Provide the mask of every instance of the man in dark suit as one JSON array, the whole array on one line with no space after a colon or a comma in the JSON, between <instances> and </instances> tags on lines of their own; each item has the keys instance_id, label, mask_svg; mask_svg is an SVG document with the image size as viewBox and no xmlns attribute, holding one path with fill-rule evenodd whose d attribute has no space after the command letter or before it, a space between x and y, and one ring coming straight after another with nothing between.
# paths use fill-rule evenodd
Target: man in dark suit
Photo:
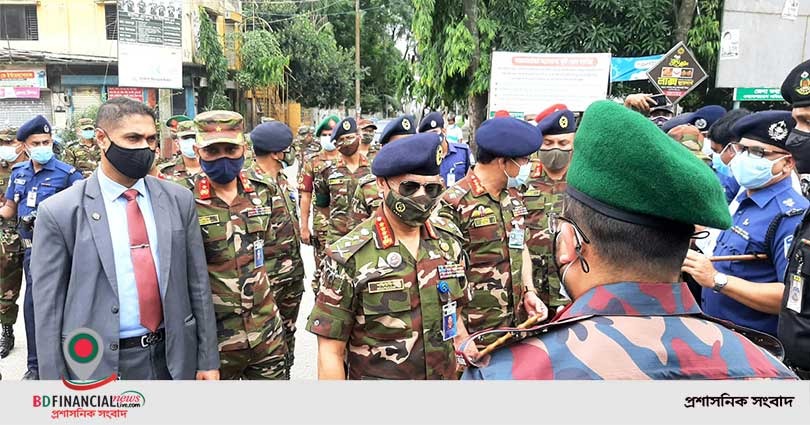
<instances>
[{"instance_id":1,"label":"man in dark suit","mask_svg":"<svg viewBox=\"0 0 810 425\"><path fill-rule=\"evenodd\" d=\"M115 372L122 379L219 379L219 361L214 313L198 219L191 193L180 186L148 176L155 153L149 147L157 137L154 112L144 104L125 98L116 98L99 107L95 137L103 152L99 168L87 179L40 205L34 239L42 242L32 255L32 273L37 284L33 291L37 333L36 342L40 352L40 376L44 379L75 378L78 374L64 358L62 346L65 336L79 328L90 328L101 336L101 360L89 379L105 378Z\"/></svg>"}]
</instances>

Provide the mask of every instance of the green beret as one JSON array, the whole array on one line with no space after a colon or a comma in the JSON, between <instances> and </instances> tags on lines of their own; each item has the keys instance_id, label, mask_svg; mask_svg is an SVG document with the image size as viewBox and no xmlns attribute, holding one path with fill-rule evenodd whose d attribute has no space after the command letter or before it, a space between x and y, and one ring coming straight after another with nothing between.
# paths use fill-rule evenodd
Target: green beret
<instances>
[{"instance_id":1,"label":"green beret","mask_svg":"<svg viewBox=\"0 0 810 425\"><path fill-rule=\"evenodd\" d=\"M640 114L612 101L599 101L592 104L585 112L575 137L575 148L567 179L569 196L614 219L650 227L666 228L676 223L697 224L720 229L728 229L732 224L723 190L712 170L682 145L675 143L652 122Z\"/></svg>"},{"instance_id":2,"label":"green beret","mask_svg":"<svg viewBox=\"0 0 810 425\"><path fill-rule=\"evenodd\" d=\"M325 118L320 124L315 131L315 136L320 137L322 132L325 130L330 129L340 121L339 117L335 115L330 115ZM330 122L335 122L331 127Z\"/></svg>"}]
</instances>

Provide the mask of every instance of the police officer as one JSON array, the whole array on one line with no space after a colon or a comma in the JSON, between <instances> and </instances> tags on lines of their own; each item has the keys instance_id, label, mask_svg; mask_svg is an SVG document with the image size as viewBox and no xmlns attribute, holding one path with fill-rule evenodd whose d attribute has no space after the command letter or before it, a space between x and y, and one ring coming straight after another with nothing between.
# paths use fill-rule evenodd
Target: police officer
<instances>
[{"instance_id":1,"label":"police officer","mask_svg":"<svg viewBox=\"0 0 810 425\"><path fill-rule=\"evenodd\" d=\"M18 313L17 301L21 288L23 269L22 264L24 252L16 226L16 220L0 220L0 323L2 327L0 334L0 358L6 358L14 346L15 340L13 326L16 321ZM16 128L8 127L0 130L0 203L5 203L5 193L10 181L9 179L14 165L29 160L22 144L16 138Z\"/></svg>"},{"instance_id":2,"label":"police officer","mask_svg":"<svg viewBox=\"0 0 810 425\"><path fill-rule=\"evenodd\" d=\"M353 228L372 215L372 214L381 204L382 200L375 175L371 174L360 179L358 186L354 193L350 202L350 211L348 228ZM412 116L406 115L402 115L389 122L383 130L378 143L383 146L390 142L415 134L416 130L415 120Z\"/></svg>"},{"instance_id":3,"label":"police officer","mask_svg":"<svg viewBox=\"0 0 810 425\"><path fill-rule=\"evenodd\" d=\"M24 304L24 316L26 324L26 336L28 351L27 365L28 369L22 379L38 380L38 369L35 340L33 302L31 289L33 285L30 272L30 260L33 232L36 215L37 206L46 199L83 178L76 168L54 158L51 135L51 126L43 116L38 115L21 126L17 132L16 138L23 143L31 161L21 162L14 165L5 194L5 203L0 210L0 217L5 220L19 219L18 232L25 250L23 262L26 285Z\"/></svg>"},{"instance_id":4,"label":"police officer","mask_svg":"<svg viewBox=\"0 0 810 425\"><path fill-rule=\"evenodd\" d=\"M712 153L712 166L723 188L728 203L731 203L738 193L740 189L739 183L735 180L728 165L736 153L735 144L738 140L734 135L731 130L736 122L740 119L752 113L746 109L742 108L732 110L712 124L707 134L708 141L710 145Z\"/></svg>"},{"instance_id":5,"label":"police officer","mask_svg":"<svg viewBox=\"0 0 810 425\"><path fill-rule=\"evenodd\" d=\"M458 181L465 177L468 171L472 166L474 162L468 146L464 144L455 142L450 142L447 138L447 131L445 127L444 120L440 112L434 111L424 117L419 126L418 133L431 132L438 134L442 137L442 153L443 157L440 169L440 174L447 187L452 187Z\"/></svg>"},{"instance_id":6,"label":"police officer","mask_svg":"<svg viewBox=\"0 0 810 425\"><path fill-rule=\"evenodd\" d=\"M433 226L428 219L443 190L443 185L439 176L440 140L434 133L409 136L380 150L373 164L373 172L383 193L384 203L370 218L330 246L324 266L321 288L306 328L318 336L318 372L321 379L456 379L455 347L467 334L460 316L460 308L470 299L465 278L465 263L458 236ZM347 359L348 371L344 370L344 355Z\"/></svg>"},{"instance_id":7,"label":"police officer","mask_svg":"<svg viewBox=\"0 0 810 425\"><path fill-rule=\"evenodd\" d=\"M793 369L799 377L806 380L810 379L810 288L807 284L810 276L810 219L805 215L792 243L789 253L789 262L784 282L785 288L781 303L778 326L778 336L785 348L785 363ZM788 75L782 85L781 92L784 99L792 105L792 114L796 124L787 139L786 145L796 159L798 173L810 173L810 59L795 67ZM803 179L803 188L807 197L807 176Z\"/></svg>"},{"instance_id":8,"label":"police officer","mask_svg":"<svg viewBox=\"0 0 810 425\"><path fill-rule=\"evenodd\" d=\"M379 150L378 145L372 144L374 138L374 134L377 128L373 121L366 119L360 119L357 124L359 132L361 138L359 152L371 163Z\"/></svg>"},{"instance_id":9,"label":"police officer","mask_svg":"<svg viewBox=\"0 0 810 425\"><path fill-rule=\"evenodd\" d=\"M475 134L477 147L475 168L463 179L444 193L438 214L455 224L463 233L463 249L469 256L468 279L471 285L473 296L471 301L463 310L462 318L471 333L492 328L518 325L530 317L547 318L547 308L539 298L531 277L531 260L526 244L527 237L526 218L528 211L517 193L517 189L527 183L531 167L530 156L540 147L541 141L537 128L521 120L508 117L486 120ZM493 341L489 336L483 336L475 341L481 347Z\"/></svg>"},{"instance_id":10,"label":"police officer","mask_svg":"<svg viewBox=\"0 0 810 425\"><path fill-rule=\"evenodd\" d=\"M158 168L160 173L167 179L176 182L189 188L193 187L193 176L201 172L200 164L194 149L196 138L196 125L193 120L179 122L177 126L176 138L174 141L175 146L180 152L180 156L173 162L164 164Z\"/></svg>"},{"instance_id":11,"label":"police officer","mask_svg":"<svg viewBox=\"0 0 810 425\"><path fill-rule=\"evenodd\" d=\"M243 133L243 119L240 114L228 111L208 111L194 118L199 130L195 147L203 172L195 176L194 193L206 257L217 323L222 379L288 379L287 351L282 323L269 278L265 254L265 241L273 241L275 230L270 226L274 192L261 179L251 180L243 170L246 146Z\"/></svg>"},{"instance_id":12,"label":"police officer","mask_svg":"<svg viewBox=\"0 0 810 425\"><path fill-rule=\"evenodd\" d=\"M540 298L550 309L551 316L558 307L568 304L570 300L563 295L550 249L551 235L548 230L549 217L562 214L564 209L563 194L567 186L566 177L573 151L574 137L577 128L574 114L564 105L554 105L536 116L538 130L542 135L542 144L539 150L532 155L531 172L526 188L522 193L524 203L528 211L526 225L530 232L527 244L531 258L533 278Z\"/></svg>"},{"instance_id":13,"label":"police officer","mask_svg":"<svg viewBox=\"0 0 810 425\"><path fill-rule=\"evenodd\" d=\"M720 234L714 252L715 256L766 254L768 259L756 261L728 261L713 263L705 256L693 250L689 250L682 270L692 276L703 288L703 309L707 314L776 336L778 306L782 297L790 247L794 232L810 202L793 189L790 176L795 168L795 160L785 146L786 141L795 124L788 111L765 111L752 114L737 121L732 130L739 139L737 153L730 164L733 175L745 190L736 197L739 206L734 214L732 227Z\"/></svg>"},{"instance_id":14,"label":"police officer","mask_svg":"<svg viewBox=\"0 0 810 425\"><path fill-rule=\"evenodd\" d=\"M718 105L706 105L693 112L683 114L671 119L660 127L667 134L671 129L680 125L691 125L695 127L706 136L711 126L720 119L727 113L726 109Z\"/></svg>"},{"instance_id":15,"label":"police officer","mask_svg":"<svg viewBox=\"0 0 810 425\"><path fill-rule=\"evenodd\" d=\"M331 139L340 154L329 168L322 170L316 177L314 182L315 204L328 219L327 243L330 244L350 232L350 201L356 190L360 179L370 174L370 165L367 159L359 153L360 139L355 119L350 117L341 120L332 132Z\"/></svg>"},{"instance_id":16,"label":"police officer","mask_svg":"<svg viewBox=\"0 0 810 425\"><path fill-rule=\"evenodd\" d=\"M89 177L96 169L101 159L101 151L95 141L95 126L93 120L89 118L82 118L78 120L77 133L79 136L79 141L73 144L67 148L64 156L65 162L72 165L81 172L84 178Z\"/></svg>"},{"instance_id":17,"label":"police officer","mask_svg":"<svg viewBox=\"0 0 810 425\"><path fill-rule=\"evenodd\" d=\"M248 180L262 181L271 191L271 203L265 205L270 208L269 228L274 235L265 239L265 259L272 292L278 306L285 330L285 339L288 350L289 367L293 367L296 323L304 290L304 267L300 252L300 231L294 190L282 170L295 162L295 155L292 149L292 133L288 126L278 120L259 125L251 133L256 160L254 165L247 170Z\"/></svg>"}]
</instances>

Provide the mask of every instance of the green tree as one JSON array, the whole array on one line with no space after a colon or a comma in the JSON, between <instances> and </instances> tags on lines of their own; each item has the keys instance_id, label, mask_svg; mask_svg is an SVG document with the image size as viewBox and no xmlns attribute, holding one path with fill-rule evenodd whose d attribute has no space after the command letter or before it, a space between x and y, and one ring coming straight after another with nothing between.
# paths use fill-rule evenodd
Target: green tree
<instances>
[{"instance_id":1,"label":"green tree","mask_svg":"<svg viewBox=\"0 0 810 425\"><path fill-rule=\"evenodd\" d=\"M203 92L205 99L207 99L206 106L206 110L227 109L232 109L231 102L225 94L225 87L228 74L228 67L227 60L224 54L218 33L205 8L199 7L200 21L199 48L197 52L198 58L205 66L207 77L207 86Z\"/></svg>"}]
</instances>

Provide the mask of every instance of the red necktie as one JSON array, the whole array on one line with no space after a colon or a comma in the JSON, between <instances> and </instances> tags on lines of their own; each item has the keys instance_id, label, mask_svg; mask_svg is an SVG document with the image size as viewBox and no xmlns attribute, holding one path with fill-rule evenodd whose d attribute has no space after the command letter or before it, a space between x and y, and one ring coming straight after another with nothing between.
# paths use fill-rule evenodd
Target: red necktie
<instances>
[{"instance_id":1,"label":"red necktie","mask_svg":"<svg viewBox=\"0 0 810 425\"><path fill-rule=\"evenodd\" d=\"M144 219L136 199L138 195L138 191L134 189L128 189L123 194L127 201L126 209L132 262L137 287L140 315L140 323L151 332L155 332L162 321L162 308L156 268L150 247L147 231Z\"/></svg>"}]
</instances>

